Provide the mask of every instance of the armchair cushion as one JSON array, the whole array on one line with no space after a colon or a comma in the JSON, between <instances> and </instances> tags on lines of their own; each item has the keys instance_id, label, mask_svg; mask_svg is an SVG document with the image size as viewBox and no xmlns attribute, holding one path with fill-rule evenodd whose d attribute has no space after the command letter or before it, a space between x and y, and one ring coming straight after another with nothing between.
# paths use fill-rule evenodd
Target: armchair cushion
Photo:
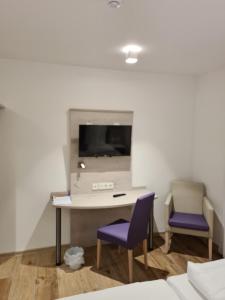
<instances>
[{"instance_id":1,"label":"armchair cushion","mask_svg":"<svg viewBox=\"0 0 225 300\"><path fill-rule=\"evenodd\" d=\"M183 213L177 212L173 212L170 217L169 220L169 224L171 227L175 227L191 229L203 231L208 231L209 229L209 227L206 221L204 216L200 214Z\"/></svg>"}]
</instances>

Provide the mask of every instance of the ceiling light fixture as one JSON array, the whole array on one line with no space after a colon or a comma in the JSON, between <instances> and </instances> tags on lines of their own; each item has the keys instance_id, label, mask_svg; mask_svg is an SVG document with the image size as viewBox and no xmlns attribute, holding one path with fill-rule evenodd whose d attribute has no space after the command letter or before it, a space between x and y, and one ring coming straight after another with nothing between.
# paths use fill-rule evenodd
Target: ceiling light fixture
<instances>
[{"instance_id":1,"label":"ceiling light fixture","mask_svg":"<svg viewBox=\"0 0 225 300\"><path fill-rule=\"evenodd\" d=\"M134 64L138 62L137 53L135 53L129 52L126 56L126 60L125 60L127 64Z\"/></svg>"},{"instance_id":2,"label":"ceiling light fixture","mask_svg":"<svg viewBox=\"0 0 225 300\"><path fill-rule=\"evenodd\" d=\"M142 50L142 48L140 46L136 45L129 45L125 46L122 50L123 54L124 52L126 56L125 62L128 64L134 64L138 62L138 55Z\"/></svg>"},{"instance_id":3,"label":"ceiling light fixture","mask_svg":"<svg viewBox=\"0 0 225 300\"><path fill-rule=\"evenodd\" d=\"M121 1L123 0L108 0L108 5L112 8L119 8L121 5Z\"/></svg>"},{"instance_id":4,"label":"ceiling light fixture","mask_svg":"<svg viewBox=\"0 0 225 300\"><path fill-rule=\"evenodd\" d=\"M126 46L122 48L122 52L124 53L128 53L130 51L138 53L142 51L142 48L140 46L133 44L129 44L131 45L126 45Z\"/></svg>"}]
</instances>

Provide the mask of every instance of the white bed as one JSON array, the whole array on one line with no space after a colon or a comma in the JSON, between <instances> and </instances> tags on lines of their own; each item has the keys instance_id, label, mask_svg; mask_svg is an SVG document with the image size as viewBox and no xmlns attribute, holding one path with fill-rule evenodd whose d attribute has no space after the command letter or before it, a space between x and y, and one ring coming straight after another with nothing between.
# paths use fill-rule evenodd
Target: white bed
<instances>
[{"instance_id":1,"label":"white bed","mask_svg":"<svg viewBox=\"0 0 225 300\"><path fill-rule=\"evenodd\" d=\"M167 279L167 283L169 284L179 297L180 300L202 300L204 299L199 293L193 286L190 282L187 274L183 274L183 275L172 276Z\"/></svg>"},{"instance_id":2,"label":"white bed","mask_svg":"<svg viewBox=\"0 0 225 300\"><path fill-rule=\"evenodd\" d=\"M88 293L70 297L59 299L62 300L114 300L119 299L117 300L123 299L136 300L140 298L142 300L149 299L156 300L180 300L180 299L169 285L165 280L155 280L153 281L148 281L140 283L136 283L108 289L100 291Z\"/></svg>"},{"instance_id":3,"label":"white bed","mask_svg":"<svg viewBox=\"0 0 225 300\"><path fill-rule=\"evenodd\" d=\"M225 258L217 261L199 264L188 263L188 273L182 275L172 276L167 279L167 281L163 280L157 280L131 284L95 292L88 293L60 299L63 300L110 300L123 299L136 300L139 298L142 300L201 300L207 299L208 300L225 300ZM205 294L205 297L201 296Z\"/></svg>"},{"instance_id":4,"label":"white bed","mask_svg":"<svg viewBox=\"0 0 225 300\"><path fill-rule=\"evenodd\" d=\"M204 299L197 291L192 285L188 279L187 273L182 275L174 276L168 278L167 281L163 280L157 280L140 283L136 283L128 285L117 287L95 292L88 293L70 297L59 299L62 300L109 300L122 299L137 300L140 295L142 300L149 300L150 298L153 300L202 300Z\"/></svg>"}]
</instances>

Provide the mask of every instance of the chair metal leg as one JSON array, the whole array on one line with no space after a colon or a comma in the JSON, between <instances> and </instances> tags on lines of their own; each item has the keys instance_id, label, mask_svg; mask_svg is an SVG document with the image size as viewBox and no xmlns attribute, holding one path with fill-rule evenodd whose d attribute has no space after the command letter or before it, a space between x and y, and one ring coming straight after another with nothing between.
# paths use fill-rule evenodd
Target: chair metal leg
<instances>
[{"instance_id":1,"label":"chair metal leg","mask_svg":"<svg viewBox=\"0 0 225 300\"><path fill-rule=\"evenodd\" d=\"M61 264L61 208L58 208L57 206L56 211L56 266L60 266Z\"/></svg>"},{"instance_id":2,"label":"chair metal leg","mask_svg":"<svg viewBox=\"0 0 225 300\"><path fill-rule=\"evenodd\" d=\"M132 283L133 281L133 250L129 249L128 250L128 263L129 279L129 283Z\"/></svg>"},{"instance_id":3,"label":"chair metal leg","mask_svg":"<svg viewBox=\"0 0 225 300\"><path fill-rule=\"evenodd\" d=\"M148 260L147 255L148 257L147 246L147 240L146 238L143 242L143 247L144 259L145 269L148 269Z\"/></svg>"},{"instance_id":4,"label":"chair metal leg","mask_svg":"<svg viewBox=\"0 0 225 300\"><path fill-rule=\"evenodd\" d=\"M101 248L102 244L101 246L101 240L99 239L97 239L97 267L98 271L100 267L101 253Z\"/></svg>"},{"instance_id":5,"label":"chair metal leg","mask_svg":"<svg viewBox=\"0 0 225 300\"><path fill-rule=\"evenodd\" d=\"M208 243L209 256L209 260L212 260L213 244L212 238L209 238Z\"/></svg>"}]
</instances>

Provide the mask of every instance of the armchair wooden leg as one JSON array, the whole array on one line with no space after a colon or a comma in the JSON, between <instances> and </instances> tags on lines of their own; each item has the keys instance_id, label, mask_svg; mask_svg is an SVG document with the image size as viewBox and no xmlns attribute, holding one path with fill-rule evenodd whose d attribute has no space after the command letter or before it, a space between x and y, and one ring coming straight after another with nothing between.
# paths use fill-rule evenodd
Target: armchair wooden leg
<instances>
[{"instance_id":1,"label":"armchair wooden leg","mask_svg":"<svg viewBox=\"0 0 225 300\"><path fill-rule=\"evenodd\" d=\"M208 243L209 256L209 260L212 260L212 256L213 244L212 238L209 238Z\"/></svg>"},{"instance_id":2,"label":"armchair wooden leg","mask_svg":"<svg viewBox=\"0 0 225 300\"><path fill-rule=\"evenodd\" d=\"M143 247L144 259L145 269L148 269L148 260L147 255L148 257L147 246L147 240L146 238L143 242Z\"/></svg>"},{"instance_id":3,"label":"armchair wooden leg","mask_svg":"<svg viewBox=\"0 0 225 300\"><path fill-rule=\"evenodd\" d=\"M169 252L170 246L170 234L167 230L167 232L165 232L165 248L164 252L167 254Z\"/></svg>"},{"instance_id":4,"label":"armchair wooden leg","mask_svg":"<svg viewBox=\"0 0 225 300\"><path fill-rule=\"evenodd\" d=\"M97 241L97 267L98 271L100 267L101 253L101 241L99 238Z\"/></svg>"},{"instance_id":5,"label":"armchair wooden leg","mask_svg":"<svg viewBox=\"0 0 225 300\"><path fill-rule=\"evenodd\" d=\"M129 283L132 283L133 281L133 250L129 249L128 250L128 263L129 279Z\"/></svg>"},{"instance_id":6,"label":"armchair wooden leg","mask_svg":"<svg viewBox=\"0 0 225 300\"><path fill-rule=\"evenodd\" d=\"M121 254L121 246L118 246L118 254Z\"/></svg>"}]
</instances>

